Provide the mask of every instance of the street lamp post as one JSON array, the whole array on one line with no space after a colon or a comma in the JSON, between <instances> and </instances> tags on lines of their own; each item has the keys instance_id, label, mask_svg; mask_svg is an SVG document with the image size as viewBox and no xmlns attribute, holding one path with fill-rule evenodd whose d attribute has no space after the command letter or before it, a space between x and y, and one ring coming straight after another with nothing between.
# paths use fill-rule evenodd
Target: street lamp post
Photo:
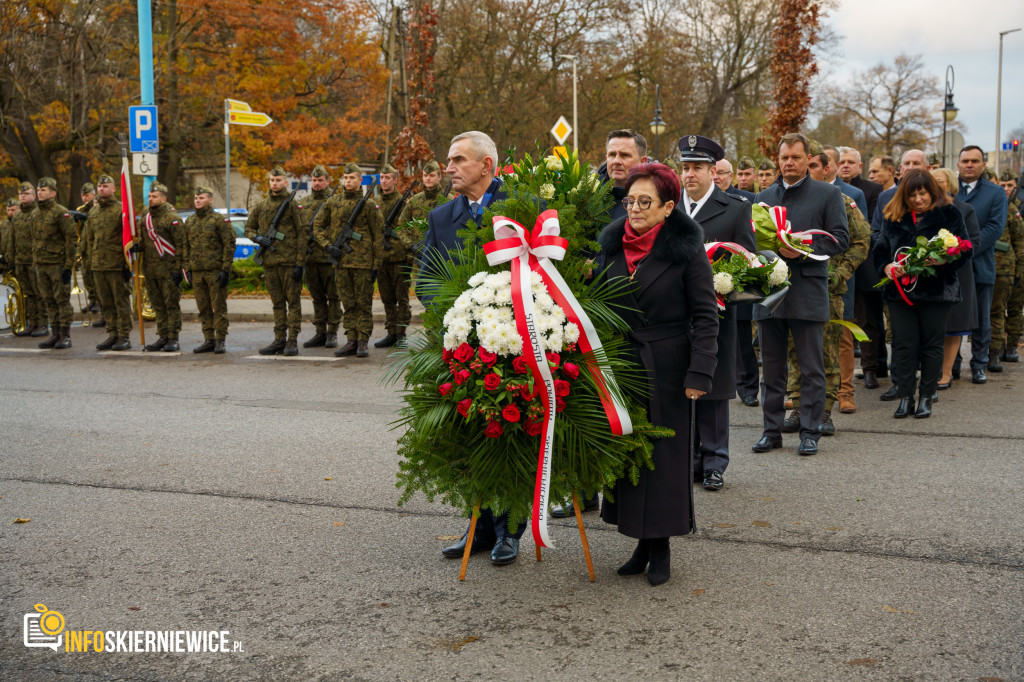
<instances>
[{"instance_id":1,"label":"street lamp post","mask_svg":"<svg viewBox=\"0 0 1024 682\"><path fill-rule=\"evenodd\" d=\"M958 109L954 104L953 95L953 87L955 80L955 73L952 66L948 64L946 73L945 92L945 102L942 110L943 120L943 130L941 142L942 146L942 166L948 168L947 163L947 148L949 144L947 137L947 123L952 121L957 117Z\"/></svg>"},{"instance_id":2,"label":"street lamp post","mask_svg":"<svg viewBox=\"0 0 1024 682\"><path fill-rule=\"evenodd\" d=\"M574 55L555 55L560 59L567 59L572 60L573 99L573 144L574 150L578 150L578 121L577 117L578 113L577 98L577 67L578 57Z\"/></svg>"},{"instance_id":3,"label":"street lamp post","mask_svg":"<svg viewBox=\"0 0 1024 682\"><path fill-rule=\"evenodd\" d=\"M657 161L659 156L659 143L660 135L664 133L667 126L661 117L660 96L660 86L656 84L656 95L655 114L654 118L650 124L650 130L655 136L655 148L654 161Z\"/></svg>"},{"instance_id":4,"label":"street lamp post","mask_svg":"<svg viewBox=\"0 0 1024 682\"><path fill-rule=\"evenodd\" d=\"M1003 37L1010 33L1016 32L1022 30L1018 28L999 33L999 48L998 69L997 92L996 123L995 171L997 178L1000 171L1001 127L1001 96L1002 72Z\"/></svg>"}]
</instances>

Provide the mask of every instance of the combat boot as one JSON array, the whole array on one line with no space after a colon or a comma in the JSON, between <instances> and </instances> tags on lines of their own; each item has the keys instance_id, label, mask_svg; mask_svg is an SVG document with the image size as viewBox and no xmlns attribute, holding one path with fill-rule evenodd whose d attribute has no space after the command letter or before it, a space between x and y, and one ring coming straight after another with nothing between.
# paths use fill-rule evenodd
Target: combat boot
<instances>
[{"instance_id":1,"label":"combat boot","mask_svg":"<svg viewBox=\"0 0 1024 682\"><path fill-rule=\"evenodd\" d=\"M385 348L393 346L397 341L397 336L389 332L384 338L374 344L374 348Z\"/></svg>"},{"instance_id":2,"label":"combat boot","mask_svg":"<svg viewBox=\"0 0 1024 682\"><path fill-rule=\"evenodd\" d=\"M132 346L129 337L120 337L112 347L111 350L116 351L123 351L130 350Z\"/></svg>"},{"instance_id":3,"label":"combat boot","mask_svg":"<svg viewBox=\"0 0 1024 682\"><path fill-rule=\"evenodd\" d=\"M298 355L297 344L297 340L291 337L286 343L283 351L283 355L289 357Z\"/></svg>"},{"instance_id":4,"label":"combat boot","mask_svg":"<svg viewBox=\"0 0 1024 682\"><path fill-rule=\"evenodd\" d=\"M21 330L19 331L14 331L13 334L15 337L19 337L30 336L36 329L36 325L27 325Z\"/></svg>"},{"instance_id":5,"label":"combat boot","mask_svg":"<svg viewBox=\"0 0 1024 682\"><path fill-rule=\"evenodd\" d=\"M395 345L396 348L405 348L407 339L406 338L406 334L400 333L395 336L397 337Z\"/></svg>"},{"instance_id":6,"label":"combat boot","mask_svg":"<svg viewBox=\"0 0 1024 682\"><path fill-rule=\"evenodd\" d=\"M110 336L102 342L96 345L96 349L100 351L104 351L109 350L117 343L119 339L111 334Z\"/></svg>"},{"instance_id":7,"label":"combat boot","mask_svg":"<svg viewBox=\"0 0 1024 682\"><path fill-rule=\"evenodd\" d=\"M215 347L214 341L210 339L206 339L202 344L193 348L192 352L197 354L202 353L212 352Z\"/></svg>"},{"instance_id":8,"label":"combat boot","mask_svg":"<svg viewBox=\"0 0 1024 682\"><path fill-rule=\"evenodd\" d=\"M180 346L177 337L169 337L166 344L162 349L165 352L175 352L180 350Z\"/></svg>"},{"instance_id":9,"label":"combat boot","mask_svg":"<svg viewBox=\"0 0 1024 682\"><path fill-rule=\"evenodd\" d=\"M326 343L327 337L326 332L318 330L312 338L303 343L303 347L305 348L324 347Z\"/></svg>"},{"instance_id":10,"label":"combat boot","mask_svg":"<svg viewBox=\"0 0 1024 682\"><path fill-rule=\"evenodd\" d=\"M60 340L60 328L56 326L51 326L51 336L44 341L38 344L38 347L42 349L50 349L54 348L56 343Z\"/></svg>"},{"instance_id":11,"label":"combat boot","mask_svg":"<svg viewBox=\"0 0 1024 682\"><path fill-rule=\"evenodd\" d=\"M90 326L98 328L107 326L105 319L101 316L99 320L91 323Z\"/></svg>"},{"instance_id":12,"label":"combat boot","mask_svg":"<svg viewBox=\"0 0 1024 682\"><path fill-rule=\"evenodd\" d=\"M276 339L271 344L258 350L259 355L275 355L280 354L284 351L286 343L284 339Z\"/></svg>"},{"instance_id":13,"label":"combat boot","mask_svg":"<svg viewBox=\"0 0 1024 682\"><path fill-rule=\"evenodd\" d=\"M214 354L222 354L226 352L225 341L219 339L215 341Z\"/></svg>"},{"instance_id":14,"label":"combat boot","mask_svg":"<svg viewBox=\"0 0 1024 682\"><path fill-rule=\"evenodd\" d=\"M989 360L987 368L989 372L999 373L1003 371L1003 367L1000 359L1001 355L1001 351L991 351L989 355Z\"/></svg>"},{"instance_id":15,"label":"combat boot","mask_svg":"<svg viewBox=\"0 0 1024 682\"><path fill-rule=\"evenodd\" d=\"M46 325L34 325L29 332L32 337L41 337L47 335L48 329Z\"/></svg>"},{"instance_id":16,"label":"combat boot","mask_svg":"<svg viewBox=\"0 0 1024 682\"><path fill-rule=\"evenodd\" d=\"M326 348L336 348L338 345L337 333L333 332L327 332L325 341L324 346Z\"/></svg>"},{"instance_id":17,"label":"combat boot","mask_svg":"<svg viewBox=\"0 0 1024 682\"><path fill-rule=\"evenodd\" d=\"M150 352L154 352L162 350L166 345L168 341L167 337L160 336L154 343L148 344L144 346L144 350Z\"/></svg>"},{"instance_id":18,"label":"combat boot","mask_svg":"<svg viewBox=\"0 0 1024 682\"><path fill-rule=\"evenodd\" d=\"M368 341L359 341L357 346L356 357L369 357L368 345Z\"/></svg>"},{"instance_id":19,"label":"combat boot","mask_svg":"<svg viewBox=\"0 0 1024 682\"><path fill-rule=\"evenodd\" d=\"M60 337L53 347L56 349L66 349L72 346L69 333L70 331L70 326L63 326L59 328L60 333Z\"/></svg>"},{"instance_id":20,"label":"combat boot","mask_svg":"<svg viewBox=\"0 0 1024 682\"><path fill-rule=\"evenodd\" d=\"M1019 362L1019 355L1016 347L1007 346L1004 350L1001 357L1002 361L1007 362L1015 363Z\"/></svg>"},{"instance_id":21,"label":"combat boot","mask_svg":"<svg viewBox=\"0 0 1024 682\"><path fill-rule=\"evenodd\" d=\"M357 351L357 342L353 340L349 340L345 345L333 352L336 357L342 357L355 355Z\"/></svg>"}]
</instances>

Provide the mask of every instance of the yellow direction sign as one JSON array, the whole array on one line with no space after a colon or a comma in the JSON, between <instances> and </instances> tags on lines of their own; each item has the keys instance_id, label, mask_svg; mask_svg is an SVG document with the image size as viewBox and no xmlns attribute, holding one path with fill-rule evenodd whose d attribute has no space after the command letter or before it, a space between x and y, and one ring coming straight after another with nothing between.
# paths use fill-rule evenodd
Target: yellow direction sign
<instances>
[{"instance_id":1,"label":"yellow direction sign","mask_svg":"<svg viewBox=\"0 0 1024 682\"><path fill-rule=\"evenodd\" d=\"M566 146L555 146L552 150L552 155L562 158L568 159L568 154Z\"/></svg>"},{"instance_id":2,"label":"yellow direction sign","mask_svg":"<svg viewBox=\"0 0 1024 682\"><path fill-rule=\"evenodd\" d=\"M261 112L245 112L232 110L228 112L228 119L230 124L253 126L263 127L271 123L272 119L266 114Z\"/></svg>"},{"instance_id":3,"label":"yellow direction sign","mask_svg":"<svg viewBox=\"0 0 1024 682\"><path fill-rule=\"evenodd\" d=\"M249 104L241 101L231 99L227 99L228 107L229 111L252 112L251 108Z\"/></svg>"},{"instance_id":4,"label":"yellow direction sign","mask_svg":"<svg viewBox=\"0 0 1024 682\"><path fill-rule=\"evenodd\" d=\"M564 116L560 116L551 130L551 133L560 145L564 144L566 140L572 132L572 128Z\"/></svg>"}]
</instances>

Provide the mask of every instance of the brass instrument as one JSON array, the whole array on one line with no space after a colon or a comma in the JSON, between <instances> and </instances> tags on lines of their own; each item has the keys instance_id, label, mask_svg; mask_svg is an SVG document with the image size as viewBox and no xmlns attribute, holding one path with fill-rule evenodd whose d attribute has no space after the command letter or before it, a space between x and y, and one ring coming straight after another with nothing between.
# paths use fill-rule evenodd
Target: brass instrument
<instances>
[{"instance_id":1,"label":"brass instrument","mask_svg":"<svg viewBox=\"0 0 1024 682\"><path fill-rule=\"evenodd\" d=\"M6 323L9 324L12 332L19 333L26 329L26 317L24 299L24 295L18 282L12 272L8 272L3 275L2 284L11 290L7 293L7 299L4 303L3 309Z\"/></svg>"},{"instance_id":2,"label":"brass instrument","mask_svg":"<svg viewBox=\"0 0 1024 682\"><path fill-rule=\"evenodd\" d=\"M150 302L147 291L144 285L145 281L145 277L140 273L138 276L140 289L142 296L142 318L147 321L152 321L156 319L156 314ZM134 293L132 293L131 310L135 311Z\"/></svg>"},{"instance_id":3,"label":"brass instrument","mask_svg":"<svg viewBox=\"0 0 1024 682\"><path fill-rule=\"evenodd\" d=\"M82 259L80 253L76 253L72 266L71 275L72 288L69 294L77 295L77 310L82 310L82 297L83 289L79 284L79 280L78 276ZM87 318L82 326L91 326L92 320L91 312L87 305Z\"/></svg>"}]
</instances>

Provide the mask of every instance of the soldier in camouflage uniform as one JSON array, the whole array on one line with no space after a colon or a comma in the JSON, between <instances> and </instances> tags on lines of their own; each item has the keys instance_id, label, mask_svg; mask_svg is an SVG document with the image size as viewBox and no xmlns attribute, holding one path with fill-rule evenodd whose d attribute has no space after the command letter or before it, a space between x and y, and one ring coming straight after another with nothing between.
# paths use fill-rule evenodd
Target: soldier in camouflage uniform
<instances>
[{"instance_id":1,"label":"soldier in camouflage uniform","mask_svg":"<svg viewBox=\"0 0 1024 682\"><path fill-rule=\"evenodd\" d=\"M173 206L167 202L167 186L155 181L150 187L148 198L148 206L141 216L141 226L131 251L142 254L142 268L149 302L156 314L158 340L145 346L146 351L174 352L180 350L178 339L182 323L180 309L181 283L184 277L180 249L182 238L182 225Z\"/></svg>"},{"instance_id":2,"label":"soldier in camouflage uniform","mask_svg":"<svg viewBox=\"0 0 1024 682\"><path fill-rule=\"evenodd\" d=\"M36 190L30 183L24 182L19 185L19 212L11 219L8 239L7 258L13 263L15 276L22 291L26 316L26 327L16 336L30 336L39 337L47 335L46 310L39 291L34 261L34 232L32 215L36 207Z\"/></svg>"},{"instance_id":3,"label":"soldier in camouflage uniform","mask_svg":"<svg viewBox=\"0 0 1024 682\"><path fill-rule=\"evenodd\" d=\"M1005 230L995 245L995 259L996 281L994 286L990 317L992 334L989 355L989 372L1003 372L1001 360L1006 358L1006 350L1012 347L1015 355L1018 335L1009 334L1010 322L1015 321L1021 314L1019 301L1016 309L1010 309L1011 301L1011 294L1024 271L1024 226L1015 201L1009 200ZM1010 199L1016 187L1016 176L1007 168L998 180Z\"/></svg>"},{"instance_id":4,"label":"soldier in camouflage uniform","mask_svg":"<svg viewBox=\"0 0 1024 682\"><path fill-rule=\"evenodd\" d=\"M1003 353L1003 361L1018 362L1019 358L1017 347L1022 334L1024 334L1024 270L1018 268L1015 275L1015 282L1009 295L1007 307L1006 334L1007 340ZM1012 211L1019 216L1022 214L1022 206L1020 196L1016 187L1010 189L1007 183L1000 182L1006 191L1013 193L1008 205L1008 213Z\"/></svg>"},{"instance_id":5,"label":"soldier in camouflage uniform","mask_svg":"<svg viewBox=\"0 0 1024 682\"><path fill-rule=\"evenodd\" d=\"M97 350L123 351L132 348L129 337L132 327L130 296L126 283L132 272L127 268L123 248L122 205L115 197L114 179L108 175L101 175L97 181L99 193L82 229L81 244L83 263L88 263L100 302L108 338L96 346Z\"/></svg>"},{"instance_id":6,"label":"soldier in camouflage uniform","mask_svg":"<svg viewBox=\"0 0 1024 682\"><path fill-rule=\"evenodd\" d=\"M341 307L334 268L331 264L325 250L316 240L313 234L314 219L326 202L334 194L330 188L330 178L325 168L321 165L317 165L311 174L312 192L304 198L299 206L302 226L308 237L308 243L305 274L307 287L313 301L315 336L303 343L304 348L320 347L333 348L337 347L337 331L341 321Z\"/></svg>"},{"instance_id":7,"label":"soldier in camouflage uniform","mask_svg":"<svg viewBox=\"0 0 1024 682\"><path fill-rule=\"evenodd\" d=\"M273 305L275 341L259 350L260 355L298 355L297 340L301 326L301 291L309 237L301 224L300 207L296 201L289 201L276 230L280 238L265 236L283 202L289 199L288 180L282 166L276 166L269 173L270 194L257 204L247 219L245 234L260 247L259 253L264 269L265 283Z\"/></svg>"},{"instance_id":8,"label":"soldier in camouflage uniform","mask_svg":"<svg viewBox=\"0 0 1024 682\"><path fill-rule=\"evenodd\" d=\"M398 228L402 225L399 221L400 216L396 215L390 227L393 237L385 236L382 245L384 249L383 262L377 278L380 297L385 309L385 323L387 334L384 338L374 344L376 348L384 348L404 344L407 328L411 320L411 312L409 304L409 291L411 284L411 268L414 255L403 239ZM385 222L401 200L402 195L397 189L398 171L388 163L381 170L380 180L381 188L380 207L381 215ZM397 211L402 211L405 207L399 207Z\"/></svg>"},{"instance_id":9,"label":"soldier in camouflage uniform","mask_svg":"<svg viewBox=\"0 0 1024 682\"><path fill-rule=\"evenodd\" d=\"M749 156L745 156L738 159L736 176L738 188L756 194L760 189L757 182L757 174L756 167L753 160Z\"/></svg>"},{"instance_id":10,"label":"soldier in camouflage uniform","mask_svg":"<svg viewBox=\"0 0 1024 682\"><path fill-rule=\"evenodd\" d=\"M397 221L399 237L410 253L415 255L417 249L424 236L427 225L427 215L435 208L451 200L450 189L448 193L442 193L441 188L442 171L437 161L431 160L423 166L421 178L425 191L413 195L402 209L402 213Z\"/></svg>"},{"instance_id":11,"label":"soldier in camouflage uniform","mask_svg":"<svg viewBox=\"0 0 1024 682\"><path fill-rule=\"evenodd\" d=\"M75 222L78 234L78 248L81 259L81 273L87 296L87 305L82 308L81 312L97 312L101 310L90 263L83 253L82 235L84 228L84 220ZM96 203L97 191L96 187L92 182L87 182L82 185L81 192L81 198L82 204L77 207L76 211L87 216ZM95 322L93 326L105 326L104 321Z\"/></svg>"},{"instance_id":12,"label":"soldier in camouflage uniform","mask_svg":"<svg viewBox=\"0 0 1024 682\"><path fill-rule=\"evenodd\" d=\"M758 184L762 190L767 188L775 181L778 176L778 171L776 166L770 159L763 159L759 165L757 173Z\"/></svg>"},{"instance_id":13,"label":"soldier in camouflage uniform","mask_svg":"<svg viewBox=\"0 0 1024 682\"><path fill-rule=\"evenodd\" d=\"M871 243L871 230L870 225L852 199L843 194L851 240L846 251L829 259L829 308L830 320L844 320L844 296L847 292L847 282L853 275L859 265L867 258ZM844 326L834 322L827 322L824 327L823 349L826 374L826 398L824 415L820 427L823 436L835 435L835 427L831 417L831 412L837 400L841 382L840 361L840 347ZM787 390L792 398L793 410L783 423L782 432L795 432L799 430L800 372L795 346L790 338L789 344ZM818 144L812 141L808 170L811 178L819 181L823 180L829 160Z\"/></svg>"},{"instance_id":14,"label":"soldier in camouflage uniform","mask_svg":"<svg viewBox=\"0 0 1024 682\"><path fill-rule=\"evenodd\" d=\"M13 254L11 250L13 242L11 235L13 230L11 223L12 219L18 212L19 203L17 198L11 198L6 201L6 213L0 222L0 273L6 272L13 269Z\"/></svg>"},{"instance_id":15,"label":"soldier in camouflage uniform","mask_svg":"<svg viewBox=\"0 0 1024 682\"><path fill-rule=\"evenodd\" d=\"M381 212L371 196L364 204L352 227L354 233L359 234L361 238L348 241L351 253L334 245L363 194L360 188L362 172L358 164L350 163L345 166L342 180L344 190L329 199L314 222L314 234L317 241L337 262L336 275L344 312L343 321L348 342L333 353L338 357L348 356L367 357L369 353L367 344L373 328L372 302L374 271L380 268L383 260L383 234Z\"/></svg>"},{"instance_id":16,"label":"soldier in camouflage uniform","mask_svg":"<svg viewBox=\"0 0 1024 682\"><path fill-rule=\"evenodd\" d=\"M71 347L70 328L73 318L73 313L70 303L70 288L72 269L76 255L77 235L73 220L67 208L56 202L56 179L44 176L37 183L38 204L30 217L33 233L33 258L40 295L51 327L51 336L39 344L40 348L65 349Z\"/></svg>"},{"instance_id":17,"label":"soldier in camouflage uniform","mask_svg":"<svg viewBox=\"0 0 1024 682\"><path fill-rule=\"evenodd\" d=\"M216 213L212 208L213 191L207 187L199 186L195 189L195 213L186 220L183 231L182 250L183 262L193 288L205 342L192 349L194 353L213 352L220 355L225 352L225 340L228 332L227 303L227 290L235 249L235 233L229 218Z\"/></svg>"}]
</instances>

